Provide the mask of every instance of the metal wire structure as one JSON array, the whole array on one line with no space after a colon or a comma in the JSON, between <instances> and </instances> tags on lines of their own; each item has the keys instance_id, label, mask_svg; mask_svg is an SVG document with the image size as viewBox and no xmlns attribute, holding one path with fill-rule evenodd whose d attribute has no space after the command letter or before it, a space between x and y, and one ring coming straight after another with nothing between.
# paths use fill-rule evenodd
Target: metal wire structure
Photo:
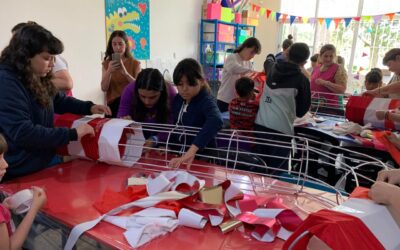
<instances>
[{"instance_id":1,"label":"metal wire structure","mask_svg":"<svg viewBox=\"0 0 400 250\"><path fill-rule=\"evenodd\" d=\"M297 197L304 197L318 201L322 207L330 208L342 202L353 188L362 182L371 185L375 179L359 170L372 168L375 175L380 170L389 168L385 163L368 155L302 137L263 132L225 129L220 131L214 140L216 147L205 147L196 154L196 160L189 164L184 164L180 167L194 174L200 178L210 178L221 181L228 179L242 187L246 187L255 194L262 193L276 193L290 195ZM200 129L195 127L187 127L171 125L143 123L142 128L144 134L155 134L165 139L154 148L145 142L142 150L138 144L120 144L119 147L134 148L145 151L138 162L132 161L132 166L143 168L143 170L156 172L171 169L168 165L171 159L183 155L191 145L186 143L196 136ZM322 165L340 173L340 179L335 183L329 183L310 174L313 167ZM314 194L306 187L310 187L330 192L336 196L334 199ZM269 153L270 149L278 149L285 152L283 156ZM214 168L225 169L222 175L215 175ZM183 138L183 143L176 143L176 137ZM277 136L281 139L267 139L271 136ZM129 155L124 155L125 159L129 162ZM280 162L279 166L270 162ZM282 182L274 182L278 179ZM287 185L281 183L292 183Z\"/></svg>"},{"instance_id":2,"label":"metal wire structure","mask_svg":"<svg viewBox=\"0 0 400 250\"><path fill-rule=\"evenodd\" d=\"M311 111L315 116L320 115L329 117L334 120L343 121L345 120L345 108L348 98L348 94L339 94L313 91L311 94Z\"/></svg>"}]
</instances>

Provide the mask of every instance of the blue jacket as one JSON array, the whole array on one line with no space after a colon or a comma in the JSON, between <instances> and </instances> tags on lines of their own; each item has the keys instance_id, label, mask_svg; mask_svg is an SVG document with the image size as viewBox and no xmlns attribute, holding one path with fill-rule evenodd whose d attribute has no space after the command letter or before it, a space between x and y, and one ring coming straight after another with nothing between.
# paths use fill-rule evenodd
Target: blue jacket
<instances>
[{"instance_id":1,"label":"blue jacket","mask_svg":"<svg viewBox=\"0 0 400 250\"><path fill-rule=\"evenodd\" d=\"M192 144L196 145L200 150L207 146L211 147L216 145L214 139L218 132L222 127L223 123L223 119L214 99L207 90L201 90L197 96L192 99L186 108L184 99L178 94L174 99L172 107L172 111L174 123L175 124L186 126L201 128L195 137L191 136L186 136L186 145L189 146ZM172 135L172 143L185 144L185 138L179 133Z\"/></svg>"},{"instance_id":2,"label":"blue jacket","mask_svg":"<svg viewBox=\"0 0 400 250\"><path fill-rule=\"evenodd\" d=\"M50 106L46 108L40 105L34 98L30 92L19 79L13 68L7 65L0 64L0 131L4 136L8 144L8 150L5 155L5 159L9 165L5 178L8 179L29 174L37 171L46 168L55 155L55 149L60 146L68 144L71 140L77 140L77 134L76 129L58 128L53 128L53 117L54 111L60 114L64 113L87 114L91 114L90 109L93 104L92 102L84 102L60 93L55 96Z\"/></svg>"}]
</instances>

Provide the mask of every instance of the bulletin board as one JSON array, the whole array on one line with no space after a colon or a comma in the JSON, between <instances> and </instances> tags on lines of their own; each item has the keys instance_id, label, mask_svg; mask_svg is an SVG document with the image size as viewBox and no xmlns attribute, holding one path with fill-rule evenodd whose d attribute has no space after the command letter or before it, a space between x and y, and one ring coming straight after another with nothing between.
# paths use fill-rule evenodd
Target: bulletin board
<instances>
[{"instance_id":1,"label":"bulletin board","mask_svg":"<svg viewBox=\"0 0 400 250\"><path fill-rule=\"evenodd\" d=\"M134 57L139 60L146 60L150 58L150 34L149 30L150 26L150 11L149 0L105 0L106 35L107 41L114 30L124 30L128 36L131 51Z\"/></svg>"}]
</instances>

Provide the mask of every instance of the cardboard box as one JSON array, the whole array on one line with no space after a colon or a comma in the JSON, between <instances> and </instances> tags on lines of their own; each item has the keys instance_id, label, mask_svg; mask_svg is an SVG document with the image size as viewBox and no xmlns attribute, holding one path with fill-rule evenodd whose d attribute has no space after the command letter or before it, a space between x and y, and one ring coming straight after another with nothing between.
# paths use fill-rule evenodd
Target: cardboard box
<instances>
[{"instance_id":1,"label":"cardboard box","mask_svg":"<svg viewBox=\"0 0 400 250\"><path fill-rule=\"evenodd\" d=\"M260 16L259 17L259 12L258 12L251 10L246 10L242 11L242 18L254 18L258 19Z\"/></svg>"},{"instance_id":2,"label":"cardboard box","mask_svg":"<svg viewBox=\"0 0 400 250\"><path fill-rule=\"evenodd\" d=\"M254 26L258 26L259 22L259 20L254 18L242 18L242 24L250 25Z\"/></svg>"},{"instance_id":3,"label":"cardboard box","mask_svg":"<svg viewBox=\"0 0 400 250\"><path fill-rule=\"evenodd\" d=\"M222 8L220 4L219 4L209 3L211 4L207 4L207 19L216 19L220 20L221 18L221 10Z\"/></svg>"},{"instance_id":4,"label":"cardboard box","mask_svg":"<svg viewBox=\"0 0 400 250\"><path fill-rule=\"evenodd\" d=\"M221 10L221 19L219 20L226 22L233 22L234 20L234 13L233 13L231 8L222 7Z\"/></svg>"}]
</instances>

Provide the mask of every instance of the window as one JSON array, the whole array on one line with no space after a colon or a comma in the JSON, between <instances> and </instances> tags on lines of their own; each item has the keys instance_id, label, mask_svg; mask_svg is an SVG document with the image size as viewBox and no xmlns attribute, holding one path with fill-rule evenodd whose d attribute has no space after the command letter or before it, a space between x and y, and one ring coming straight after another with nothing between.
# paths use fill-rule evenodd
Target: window
<instances>
[{"instance_id":1,"label":"window","mask_svg":"<svg viewBox=\"0 0 400 250\"><path fill-rule=\"evenodd\" d=\"M331 22L329 30L324 22L323 25L297 22L290 26L289 21L282 25L282 42L290 34L294 36L294 41L303 42L309 44L311 52L318 53L321 46L327 43L334 44L337 49L337 54L342 56L345 60L345 67L349 72L348 87L346 92L351 93L363 91L364 76L372 67L387 68L382 65L382 58L387 51L392 48L400 48L400 16L396 15L393 21L389 21L385 16L377 26L372 19L368 21L362 20L358 23L353 20L347 28L342 21L336 30L334 21ZM293 2L299 3L299 0L281 0L281 13L296 15L306 17L314 17L316 12L318 17L353 17L357 16L358 4L358 0L305 0L305 4L295 4ZM400 11L400 1L396 0L387 0L383 1L369 0L361 0L363 7L361 16L372 15L379 15L396 11ZM356 25L359 25L356 47L353 47L353 39ZM351 57L352 51L354 51L354 57L353 64L349 65ZM391 78L388 74L384 79L385 83ZM319 25L317 35L316 32L316 25ZM313 47L315 43L316 48Z\"/></svg>"}]
</instances>

